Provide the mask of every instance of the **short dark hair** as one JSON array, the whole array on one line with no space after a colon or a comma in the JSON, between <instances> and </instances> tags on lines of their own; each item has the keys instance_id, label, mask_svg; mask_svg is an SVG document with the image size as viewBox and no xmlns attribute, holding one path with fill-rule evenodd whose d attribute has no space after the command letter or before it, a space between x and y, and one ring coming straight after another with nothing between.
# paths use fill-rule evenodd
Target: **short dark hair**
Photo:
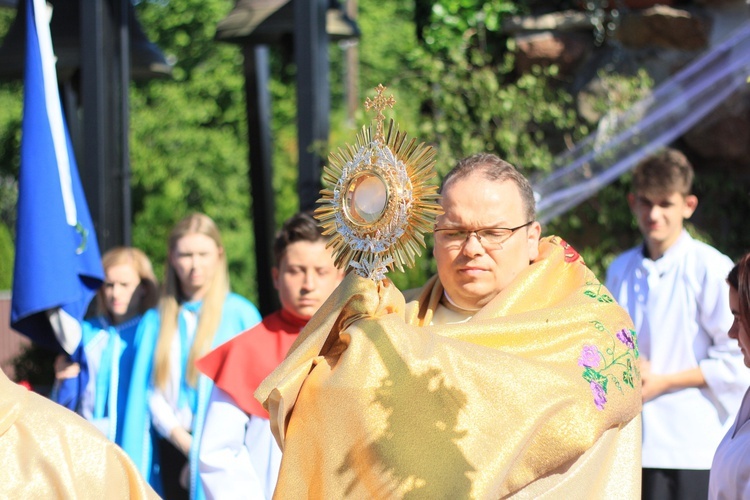
<instances>
[{"instance_id":1,"label":"short dark hair","mask_svg":"<svg viewBox=\"0 0 750 500\"><path fill-rule=\"evenodd\" d=\"M750 333L750 253L743 255L730 272L727 278L727 282L732 288L738 292L739 302L739 312L743 328Z\"/></svg>"},{"instance_id":2,"label":"short dark hair","mask_svg":"<svg viewBox=\"0 0 750 500\"><path fill-rule=\"evenodd\" d=\"M685 196L691 194L694 175L693 167L685 155L676 149L666 148L641 160L634 170L632 184L634 193L663 195L664 194L677 192Z\"/></svg>"},{"instance_id":3,"label":"short dark hair","mask_svg":"<svg viewBox=\"0 0 750 500\"><path fill-rule=\"evenodd\" d=\"M296 214L286 220L276 235L273 248L275 265L279 265L289 245L296 242L303 241L313 242L326 241L326 237L323 234L322 228L320 228L310 212L304 211Z\"/></svg>"},{"instance_id":4,"label":"short dark hair","mask_svg":"<svg viewBox=\"0 0 750 500\"><path fill-rule=\"evenodd\" d=\"M527 221L533 221L536 217L536 203L532 187L528 179L511 164L496 155L487 153L479 153L467 157L459 161L444 177L439 192L443 193L447 185L455 181L468 177L475 172L484 176L488 181L511 181L515 183L521 196Z\"/></svg>"}]
</instances>

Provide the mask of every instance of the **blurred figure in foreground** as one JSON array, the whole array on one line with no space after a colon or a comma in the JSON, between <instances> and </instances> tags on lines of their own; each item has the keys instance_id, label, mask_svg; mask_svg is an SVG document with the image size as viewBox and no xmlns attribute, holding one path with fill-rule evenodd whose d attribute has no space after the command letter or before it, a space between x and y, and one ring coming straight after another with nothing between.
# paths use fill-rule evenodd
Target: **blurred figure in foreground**
<instances>
[{"instance_id":1,"label":"blurred figure in foreground","mask_svg":"<svg viewBox=\"0 0 750 500\"><path fill-rule=\"evenodd\" d=\"M745 395L733 425L724 437L715 453L710 473L709 500L745 499L750 497L750 415L750 390ZM745 366L750 368L750 254L746 254L730 272L727 279L729 286L729 302L734 321L728 333L731 338L737 340L742 350Z\"/></svg>"},{"instance_id":2,"label":"blurred figure in foreground","mask_svg":"<svg viewBox=\"0 0 750 500\"><path fill-rule=\"evenodd\" d=\"M0 462L2 466L0 474L0 490L4 498L69 498L99 500L104 498L123 499L155 499L159 498L146 482L125 453L82 418L57 404L12 382L0 370Z\"/></svg>"}]
</instances>

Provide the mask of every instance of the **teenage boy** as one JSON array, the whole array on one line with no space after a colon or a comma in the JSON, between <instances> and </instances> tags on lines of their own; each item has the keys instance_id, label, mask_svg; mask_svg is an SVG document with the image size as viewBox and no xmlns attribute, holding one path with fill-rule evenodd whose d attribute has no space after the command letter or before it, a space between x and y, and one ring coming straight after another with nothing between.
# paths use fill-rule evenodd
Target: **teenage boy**
<instances>
[{"instance_id":1,"label":"teenage boy","mask_svg":"<svg viewBox=\"0 0 750 500\"><path fill-rule=\"evenodd\" d=\"M691 192L694 172L687 158L679 151L666 149L641 161L634 170L632 191L627 198L644 240L643 244L621 254L609 267L606 285L616 299L631 314L638 336L643 403L643 442L642 447L643 499L706 499L708 492L709 471L715 449L731 423L750 380L743 368L743 357L736 341L730 339L727 333L733 321L728 302L728 289L725 278L732 266L732 261L711 246L695 240L685 231L683 224L695 211L699 200Z\"/></svg>"},{"instance_id":2,"label":"teenage boy","mask_svg":"<svg viewBox=\"0 0 750 500\"><path fill-rule=\"evenodd\" d=\"M197 362L198 368L214 381L215 385L209 405L202 437L200 459L200 476L208 499L248 498L270 499L274 491L281 458L281 452L271 432L267 411L252 397L258 385L284 358L289 348L307 322L343 279L344 273L335 267L331 250L326 248L326 239L312 217L306 213L299 213L286 221L277 235L274 244L275 266L272 270L274 285L278 292L282 309L264 318L261 323L222 345Z\"/></svg>"}]
</instances>

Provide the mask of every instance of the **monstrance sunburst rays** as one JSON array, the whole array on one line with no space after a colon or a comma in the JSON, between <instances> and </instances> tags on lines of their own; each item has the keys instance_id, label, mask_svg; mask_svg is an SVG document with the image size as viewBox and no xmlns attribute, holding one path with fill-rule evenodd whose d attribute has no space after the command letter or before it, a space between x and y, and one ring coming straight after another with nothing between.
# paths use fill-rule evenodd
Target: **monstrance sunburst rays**
<instances>
[{"instance_id":1,"label":"monstrance sunburst rays","mask_svg":"<svg viewBox=\"0 0 750 500\"><path fill-rule=\"evenodd\" d=\"M356 144L331 152L323 173L324 190L314 215L324 229L324 234L331 237L328 245L333 247L336 266L340 268L353 267L358 275L378 281L384 279L387 269L411 267L425 245L424 234L432 231L436 219L442 212L438 201L437 186L429 183L435 176L435 152L432 147L408 138L391 120L385 134L383 128L384 116L382 112L386 106L392 107L395 102L392 95L387 99L382 93L387 89L380 84L376 89L377 95L374 100L366 99L365 108L378 110L374 125L364 126L357 136Z\"/></svg>"}]
</instances>

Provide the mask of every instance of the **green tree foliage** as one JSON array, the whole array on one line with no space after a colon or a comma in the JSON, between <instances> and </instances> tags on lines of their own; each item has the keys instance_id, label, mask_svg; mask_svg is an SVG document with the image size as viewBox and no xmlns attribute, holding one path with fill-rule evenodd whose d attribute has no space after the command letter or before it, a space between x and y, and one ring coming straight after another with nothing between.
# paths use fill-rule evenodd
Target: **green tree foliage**
<instances>
[{"instance_id":1,"label":"green tree foliage","mask_svg":"<svg viewBox=\"0 0 750 500\"><path fill-rule=\"evenodd\" d=\"M2 262L2 270L0 270L0 290L10 290L12 283L12 276L13 268L10 264L14 261L14 246L10 231L5 224L0 224L0 262Z\"/></svg>"},{"instance_id":2,"label":"green tree foliage","mask_svg":"<svg viewBox=\"0 0 750 500\"><path fill-rule=\"evenodd\" d=\"M19 163L20 128L22 103L22 86L20 82L0 82L0 259L0 290L10 289L12 281L14 248L13 239L13 233L15 229L15 219L17 195L17 179ZM11 9L0 9L0 37L4 36L15 16L15 12Z\"/></svg>"},{"instance_id":3,"label":"green tree foliage","mask_svg":"<svg viewBox=\"0 0 750 500\"><path fill-rule=\"evenodd\" d=\"M547 168L557 145L552 141L566 132L576 134L576 119L571 96L560 88L555 67L536 68L529 74L518 75L514 70L514 45L499 32L504 16L519 13L519 5L507 0L422 0L425 19L416 20L421 27L420 38L424 41L410 56L419 76L413 80L417 95L427 96L422 103L421 134L432 139L438 148L441 161L440 169L442 174L460 158L475 152L494 152L529 173Z\"/></svg>"},{"instance_id":4,"label":"green tree foliage","mask_svg":"<svg viewBox=\"0 0 750 500\"><path fill-rule=\"evenodd\" d=\"M138 15L149 36L168 56L176 59L173 79L134 85L131 90L131 155L133 207L134 211L133 242L153 259L158 274L162 275L167 251L167 235L175 222L190 212L204 212L213 218L220 227L227 252L233 289L255 300L255 270L252 235L249 214L246 126L241 55L238 46L218 43L213 40L216 25L229 9L229 2L218 0L189 0L177 2L143 2L138 7Z\"/></svg>"}]
</instances>

